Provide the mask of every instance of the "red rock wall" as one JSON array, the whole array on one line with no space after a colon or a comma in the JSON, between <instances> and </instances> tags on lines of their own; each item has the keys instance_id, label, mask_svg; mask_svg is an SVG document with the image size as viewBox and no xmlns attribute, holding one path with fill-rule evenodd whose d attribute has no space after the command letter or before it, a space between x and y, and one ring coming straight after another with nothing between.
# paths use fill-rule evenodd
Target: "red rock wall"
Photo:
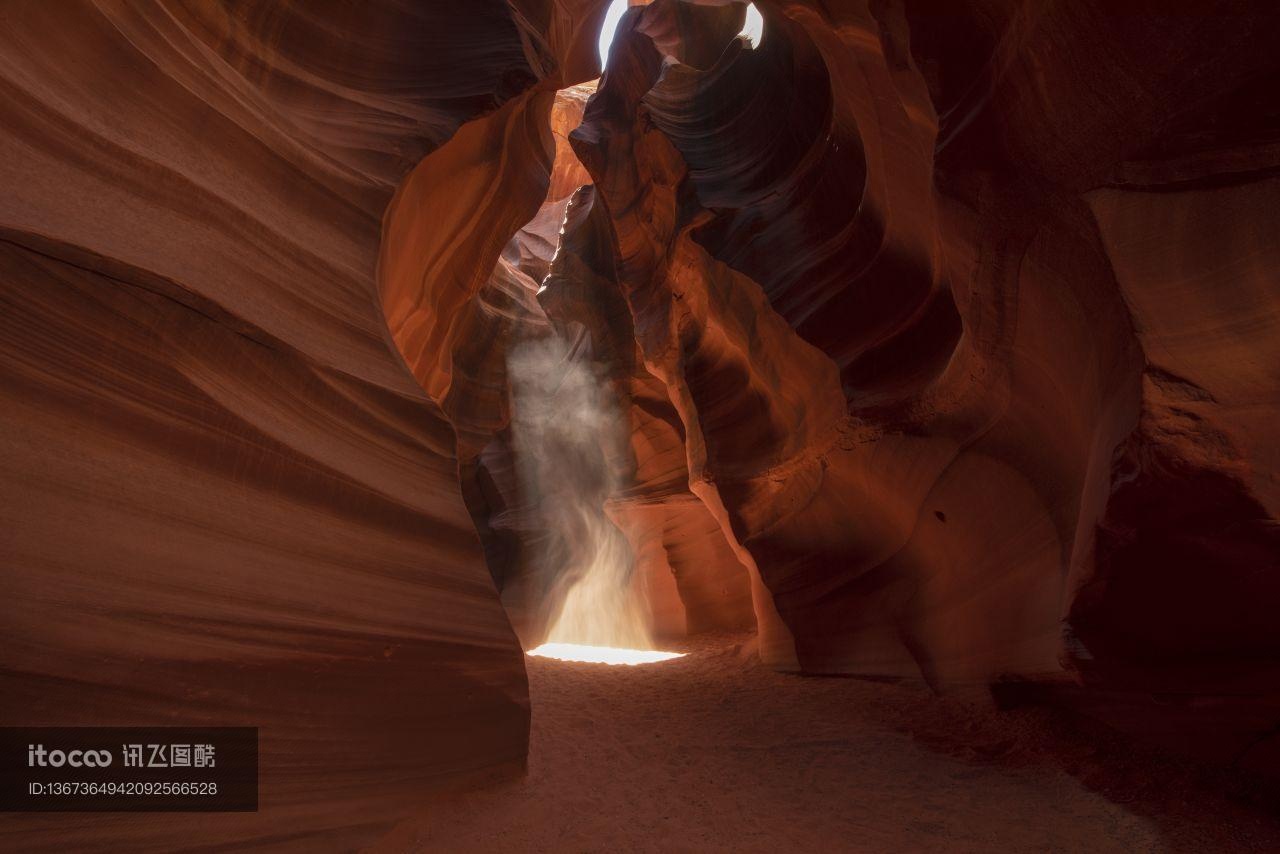
<instances>
[{"instance_id":1,"label":"red rock wall","mask_svg":"<svg viewBox=\"0 0 1280 854\"><path fill-rule=\"evenodd\" d=\"M549 524L547 498L530 494L512 434L508 356L524 342L558 335L573 343L574 357L562 366L567 370L585 369L611 386L610 396L631 437L626 458L607 461L622 491L595 512L624 533L636 560L637 584L648 593L657 634L680 636L690 631L748 627L753 623L747 571L715 522L689 491L681 427L664 389L639 359L629 311L617 291L611 228L593 209L591 193L569 196L591 178L568 146L567 134L579 124L593 85L568 87L552 95L544 86L512 101L501 111L471 123L413 170L388 211L379 273L381 294L394 339L420 382L458 430L463 489L509 615L526 648L540 644L571 579L564 574L582 545Z\"/></svg>"},{"instance_id":2,"label":"red rock wall","mask_svg":"<svg viewBox=\"0 0 1280 854\"><path fill-rule=\"evenodd\" d=\"M43 3L6 3L0 29L0 302L0 450L4 616L0 652L3 724L216 724L260 727L262 771L259 814L8 818L0 832L14 846L86 850L90 842L170 850L178 836L237 847L267 842L354 848L435 787L522 768L529 713L521 651L500 607L457 483L454 430L406 368L388 334L374 279L384 211L402 177L473 117L495 111L554 67L532 23L522 33L506 3L469 3L465 15L435 3Z\"/></svg>"},{"instance_id":3,"label":"red rock wall","mask_svg":"<svg viewBox=\"0 0 1280 854\"><path fill-rule=\"evenodd\" d=\"M1013 679L1082 684L1061 694L1122 726L1195 744L1200 754L1268 767L1275 754L1278 571L1274 439L1263 436L1280 403L1270 336L1280 300L1266 265L1278 222L1270 208L1276 110L1260 94L1278 78L1268 50L1278 17L1262 4L1170 10L1133 4L762 3L766 37L754 51L728 39L710 21L689 25L690 6L662 0L623 18L608 73L572 138L616 231L618 276L647 366L666 386L684 429L692 488L746 552L768 594L756 596L765 658L808 671L924 678L936 686ZM681 38L721 38L722 51L681 47Z\"/></svg>"},{"instance_id":4,"label":"red rock wall","mask_svg":"<svg viewBox=\"0 0 1280 854\"><path fill-rule=\"evenodd\" d=\"M448 4L16 3L0 12L0 106L3 491L6 618L0 663L5 723L239 723L263 727L263 812L253 816L109 821L123 845L160 845L178 828L231 844L308 833L353 846L428 788L521 764L529 718L519 648L494 592L527 571L535 544L511 459L505 351L510 341L570 324L589 330L628 420L632 488L606 509L642 560L657 613L672 631L743 624L748 589L764 658L779 668L925 679L936 686L1032 680L1118 725L1254 768L1279 769L1277 409L1277 16L1269 3L1012 2L760 0L766 37L754 50L735 40L741 7L662 0L623 18L609 71L569 139L594 187L552 264L554 209L583 180L553 113L554 91L590 78L602 5L583 0ZM90 838L77 824L26 818L60 848ZM375 767L387 785L344 787Z\"/></svg>"}]
</instances>

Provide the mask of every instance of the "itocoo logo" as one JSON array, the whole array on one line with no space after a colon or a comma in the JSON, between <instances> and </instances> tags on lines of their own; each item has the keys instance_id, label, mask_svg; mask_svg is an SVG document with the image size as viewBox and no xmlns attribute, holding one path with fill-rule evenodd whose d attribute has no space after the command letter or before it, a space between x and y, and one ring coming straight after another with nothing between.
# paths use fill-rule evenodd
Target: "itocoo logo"
<instances>
[{"instance_id":1,"label":"itocoo logo","mask_svg":"<svg viewBox=\"0 0 1280 854\"><path fill-rule=\"evenodd\" d=\"M67 752L59 750L46 751L43 744L34 745L28 744L28 767L61 767L65 765L72 767L105 767L112 764L112 754L106 750L74 750Z\"/></svg>"}]
</instances>

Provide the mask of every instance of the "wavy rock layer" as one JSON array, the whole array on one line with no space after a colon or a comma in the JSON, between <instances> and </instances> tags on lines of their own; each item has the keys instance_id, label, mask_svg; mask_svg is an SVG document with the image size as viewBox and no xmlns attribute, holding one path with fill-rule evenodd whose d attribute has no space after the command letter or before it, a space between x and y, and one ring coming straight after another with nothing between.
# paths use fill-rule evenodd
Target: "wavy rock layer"
<instances>
[{"instance_id":1,"label":"wavy rock layer","mask_svg":"<svg viewBox=\"0 0 1280 854\"><path fill-rule=\"evenodd\" d=\"M1280 770L1277 365L1277 16L1269 3L1203 2L1171 12L1160 4L800 0L761 2L766 36L755 49L736 39L742 5L661 0L624 16L599 91L555 94L595 75L594 40L605 7L590 0L336 5L270 2L6 6L0 45L0 251L6 621L0 667L7 723L223 723L263 728L263 811L257 815L106 820L122 846L161 847L179 827L213 843L325 841L352 847L428 788L520 765L529 716L521 656L493 583L526 641L544 629L546 601L521 602L545 545L514 460L507 355L518 341L564 335L607 381L626 424L625 487L599 510L627 537L660 628L673 632L758 623L761 654L779 668L1027 688L1215 759ZM50 847L80 847L92 834L72 823L22 818L3 833L42 827Z\"/></svg>"},{"instance_id":2,"label":"wavy rock layer","mask_svg":"<svg viewBox=\"0 0 1280 854\"><path fill-rule=\"evenodd\" d=\"M513 112L477 129L493 176L483 197L451 209L476 213L485 250L453 238L406 264L408 287L383 283L393 330L414 372L467 440L463 482L495 576L521 633L535 638L547 584L519 605L542 552L535 502L521 494L507 426L505 353L521 336L570 336L609 379L631 425L630 486L607 510L629 539L661 627L689 628L705 592L671 560L681 547L718 569L710 586L740 604L745 577L765 659L782 669L923 678L934 685L1036 683L1125 727L1194 744L1202 755L1273 768L1278 637L1268 607L1278 599L1274 442L1265 434L1279 397L1269 359L1277 295L1266 273L1276 120L1264 93L1274 77L1265 46L1276 16L1207 4L1192 13L989 4L765 3L766 36L757 48L737 39L741 5L660 0L623 17L606 74L569 139L595 189L564 200L581 173L559 142L568 113L546 95L532 124ZM479 325L465 318L491 304L495 282L521 282L520 310ZM395 293L412 294L420 306L399 321ZM429 194L469 164L445 163ZM394 215L386 269L396 270Z\"/></svg>"},{"instance_id":3,"label":"wavy rock layer","mask_svg":"<svg viewBox=\"0 0 1280 854\"><path fill-rule=\"evenodd\" d=\"M1275 108L1258 100L1275 73L1266 46L1278 20L1264 9L1168 14L1110 7L798 2L764 3L765 39L754 50L717 23L723 11L661 0L622 19L608 72L571 140L609 213L617 244L617 282L630 311L643 360L679 415L691 486L756 574L762 653L779 667L924 679L935 685L1016 680L1083 686L1054 691L1124 726L1191 745L1200 754L1275 771L1279 632L1270 616L1279 597L1275 439L1265 435L1280 402L1273 343L1279 300L1268 262L1274 238Z\"/></svg>"},{"instance_id":4,"label":"wavy rock layer","mask_svg":"<svg viewBox=\"0 0 1280 854\"><path fill-rule=\"evenodd\" d=\"M489 577L457 484L454 430L404 365L389 338L373 282L383 213L402 177L476 115L510 116L512 98L552 72L591 15L568 16L564 4L515 12L504 2L476 2L461 15L438 4L153 3L7 4L0 44L0 171L7 189L0 205L0 321L5 618L0 666L4 724L216 724L260 727L261 812L249 815L99 816L93 823L30 817L5 821L10 846L84 849L107 838L123 848L172 848L176 837L235 847L265 842L352 848L432 788L523 766L529 713L522 657Z\"/></svg>"}]
</instances>

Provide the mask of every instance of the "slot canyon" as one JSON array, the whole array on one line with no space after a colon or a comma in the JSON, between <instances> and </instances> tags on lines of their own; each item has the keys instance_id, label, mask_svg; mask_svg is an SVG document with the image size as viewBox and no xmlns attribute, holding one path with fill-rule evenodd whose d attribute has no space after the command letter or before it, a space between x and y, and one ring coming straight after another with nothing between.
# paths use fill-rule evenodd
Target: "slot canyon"
<instances>
[{"instance_id":1,"label":"slot canyon","mask_svg":"<svg viewBox=\"0 0 1280 854\"><path fill-rule=\"evenodd\" d=\"M1280 8L1262 0L363 0L5 0L0 3L0 480L0 726L256 728L254 808L16 806L8 793L29 783L0 748L0 849L16 851L1277 851L1280 837Z\"/></svg>"}]
</instances>

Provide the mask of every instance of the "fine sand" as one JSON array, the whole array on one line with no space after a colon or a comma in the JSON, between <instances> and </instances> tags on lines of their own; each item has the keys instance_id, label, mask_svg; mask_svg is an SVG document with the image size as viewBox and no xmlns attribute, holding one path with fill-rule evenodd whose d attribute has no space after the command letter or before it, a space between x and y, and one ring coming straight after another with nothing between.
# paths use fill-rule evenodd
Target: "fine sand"
<instances>
[{"instance_id":1,"label":"fine sand","mask_svg":"<svg viewBox=\"0 0 1280 854\"><path fill-rule=\"evenodd\" d=\"M1202 778L1180 762L1155 759L1091 728L1042 709L993 710L971 700L936 696L921 687L837 678L809 678L776 673L755 662L749 637L719 636L668 646L690 653L677 661L634 667L568 663L527 658L533 716L527 777L483 790L437 798L375 846L375 852L597 852L1166 851L1280 851L1280 821L1201 785Z\"/></svg>"}]
</instances>

